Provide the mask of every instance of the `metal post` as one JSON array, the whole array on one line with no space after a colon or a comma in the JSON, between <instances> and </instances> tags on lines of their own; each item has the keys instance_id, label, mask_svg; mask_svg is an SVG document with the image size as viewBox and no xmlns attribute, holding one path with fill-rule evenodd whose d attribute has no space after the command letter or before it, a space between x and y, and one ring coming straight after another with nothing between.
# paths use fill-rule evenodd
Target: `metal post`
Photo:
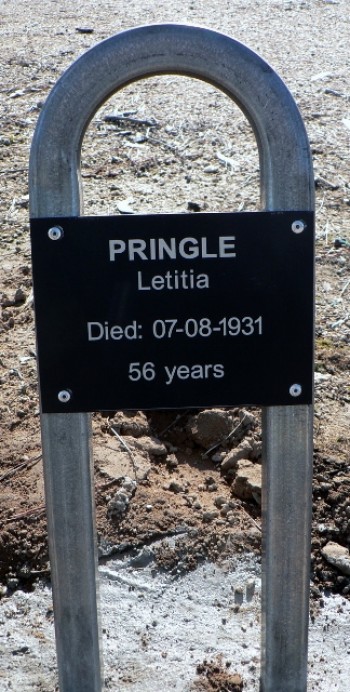
<instances>
[{"instance_id":1,"label":"metal post","mask_svg":"<svg viewBox=\"0 0 350 692\"><path fill-rule=\"evenodd\" d=\"M92 466L90 418L87 414L42 414L42 435L47 513L50 543L51 575L53 587L54 611L57 655L59 670L60 689L65 692L99 692L101 688L99 633L97 602L97 570L95 517L92 482Z\"/></svg>"},{"instance_id":2,"label":"metal post","mask_svg":"<svg viewBox=\"0 0 350 692\"><path fill-rule=\"evenodd\" d=\"M313 178L309 146L302 120L294 101L283 82L261 58L239 42L207 29L174 25L154 25L126 31L99 44L76 61L60 79L48 98L38 123L32 145L30 167L30 201L32 218L82 214L80 199L80 149L84 132L95 111L114 93L131 82L154 75L179 74L204 80L225 92L245 113L255 132L260 158L262 207L269 211L313 210ZM312 409L308 406L267 408L263 417L264 455L263 511L265 552L263 568L263 635L261 689L266 692L304 692L306 683L311 485L311 443ZM58 656L62 691L87 692L99 690L97 625L94 590L95 564L92 535L94 522L90 490L88 451L88 418L81 414L44 414L42 422L51 558L54 565L53 578ZM90 532L85 556L79 551L80 566L76 557L79 539L86 530ZM74 512L77 522L66 519L60 531L61 514ZM80 657L88 640L89 646L83 664ZM85 664L89 666L89 672L80 680ZM85 442L73 442L80 435ZM86 493L82 494L82 474ZM87 578L83 589L81 580ZM70 634L64 635L66 626Z\"/></svg>"},{"instance_id":3,"label":"metal post","mask_svg":"<svg viewBox=\"0 0 350 692\"><path fill-rule=\"evenodd\" d=\"M304 692L307 688L307 649L309 614L310 546L312 459L312 422L311 407L305 406L268 408L264 410L263 421L264 443L263 492L263 586L262 611L262 665L261 690L270 692Z\"/></svg>"}]
</instances>

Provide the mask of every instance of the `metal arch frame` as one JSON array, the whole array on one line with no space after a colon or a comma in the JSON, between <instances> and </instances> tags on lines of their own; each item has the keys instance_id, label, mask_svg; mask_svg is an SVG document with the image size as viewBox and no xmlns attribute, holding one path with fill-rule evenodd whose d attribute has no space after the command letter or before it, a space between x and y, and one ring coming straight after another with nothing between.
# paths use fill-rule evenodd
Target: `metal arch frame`
<instances>
[{"instance_id":1,"label":"metal arch frame","mask_svg":"<svg viewBox=\"0 0 350 692\"><path fill-rule=\"evenodd\" d=\"M32 218L81 215L82 211L80 176L80 152L84 133L94 113L110 96L128 84L154 75L177 74L200 79L210 83L228 95L248 117L255 134L260 156L262 208L268 211L314 208L312 163L308 141L301 116L286 86L266 62L238 41L208 29L183 25L166 24L140 27L123 32L98 44L71 65L52 90L41 113L32 143L30 161L30 209ZM307 657L312 459L312 406L307 406L269 407L263 411L263 580L261 692L305 692L307 685ZM55 611L56 641L61 692L98 692L102 685L96 598L97 568L89 414L42 414L41 421L50 550Z\"/></svg>"}]
</instances>

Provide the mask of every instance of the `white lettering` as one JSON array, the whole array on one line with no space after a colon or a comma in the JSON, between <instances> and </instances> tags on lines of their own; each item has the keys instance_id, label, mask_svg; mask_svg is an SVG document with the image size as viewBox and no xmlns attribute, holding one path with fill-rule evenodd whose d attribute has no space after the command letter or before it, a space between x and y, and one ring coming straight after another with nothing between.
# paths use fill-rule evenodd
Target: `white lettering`
<instances>
[{"instance_id":1,"label":"white lettering","mask_svg":"<svg viewBox=\"0 0 350 692\"><path fill-rule=\"evenodd\" d=\"M142 260L148 260L147 256L144 252L146 245L146 241L141 239L131 239L128 241L129 251L129 257L130 261L134 261L135 255L139 255Z\"/></svg>"},{"instance_id":2,"label":"white lettering","mask_svg":"<svg viewBox=\"0 0 350 692\"><path fill-rule=\"evenodd\" d=\"M191 379L196 380L206 380L212 378L219 379L225 376L224 364L196 364L189 366L185 364L180 365L168 366L164 366L166 377L166 385L171 385L176 378L183 380Z\"/></svg>"},{"instance_id":3,"label":"white lettering","mask_svg":"<svg viewBox=\"0 0 350 692\"><path fill-rule=\"evenodd\" d=\"M154 275L150 280L148 286L145 282L142 271L137 271L137 287L139 291L158 290L177 290L181 289L185 290L192 289L204 289L209 288L209 275L203 273L196 275L192 268L188 271L182 270L184 271L174 270L172 273L169 269L164 275Z\"/></svg>"},{"instance_id":4,"label":"white lettering","mask_svg":"<svg viewBox=\"0 0 350 692\"><path fill-rule=\"evenodd\" d=\"M179 243L179 252L182 257L186 259L190 259L199 256L198 242L196 239L189 237L182 239ZM188 247L186 251L186 246Z\"/></svg>"},{"instance_id":5,"label":"white lettering","mask_svg":"<svg viewBox=\"0 0 350 692\"><path fill-rule=\"evenodd\" d=\"M103 338L104 334L104 329L102 324L98 322L89 322L87 323L88 333L88 340L91 341L99 340ZM96 329L97 327L97 331L96 333Z\"/></svg>"},{"instance_id":6,"label":"white lettering","mask_svg":"<svg viewBox=\"0 0 350 692\"><path fill-rule=\"evenodd\" d=\"M177 255L176 250L176 239L171 237L170 242L170 246L163 238L159 238L158 241L158 245L159 259L164 259L165 254L170 258L175 260Z\"/></svg>"},{"instance_id":7,"label":"white lettering","mask_svg":"<svg viewBox=\"0 0 350 692\"><path fill-rule=\"evenodd\" d=\"M232 252L235 248L235 236L226 236L222 237L219 237L219 256L224 258L227 257L236 257L236 252Z\"/></svg>"},{"instance_id":8,"label":"white lettering","mask_svg":"<svg viewBox=\"0 0 350 692\"><path fill-rule=\"evenodd\" d=\"M118 341L124 338L128 340L142 339L142 325L138 324L135 319L134 321L124 327L117 325L110 325L106 320L104 323L96 322L87 322L87 331L88 341L109 340Z\"/></svg>"},{"instance_id":9,"label":"white lettering","mask_svg":"<svg viewBox=\"0 0 350 692\"><path fill-rule=\"evenodd\" d=\"M115 261L115 255L121 253L125 252L126 245L124 241L120 240L110 240L109 243L109 251L110 261Z\"/></svg>"},{"instance_id":10,"label":"white lettering","mask_svg":"<svg viewBox=\"0 0 350 692\"><path fill-rule=\"evenodd\" d=\"M119 239L109 240L109 258L111 262L116 261L117 256L125 253L130 261L143 260L141 261L156 260L163 260L168 259L175 260L179 257L188 260L194 259L200 257L203 259L228 258L232 258L236 257L235 246L235 236L220 236L211 238L212 249L209 252L208 245L208 237L202 237L198 239L191 237L185 237L180 239L173 237L168 239L160 238L151 238L146 240L141 238L130 238L126 241Z\"/></svg>"},{"instance_id":11,"label":"white lettering","mask_svg":"<svg viewBox=\"0 0 350 692\"><path fill-rule=\"evenodd\" d=\"M207 238L203 237L201 240L202 253L202 257L205 258L213 258L217 257L217 253L208 253L207 248Z\"/></svg>"},{"instance_id":12,"label":"white lettering","mask_svg":"<svg viewBox=\"0 0 350 692\"><path fill-rule=\"evenodd\" d=\"M167 385L171 384L175 375L176 371L176 366L173 366L172 370L167 366L165 366L166 376L167 374L168 379L166 382Z\"/></svg>"}]
</instances>

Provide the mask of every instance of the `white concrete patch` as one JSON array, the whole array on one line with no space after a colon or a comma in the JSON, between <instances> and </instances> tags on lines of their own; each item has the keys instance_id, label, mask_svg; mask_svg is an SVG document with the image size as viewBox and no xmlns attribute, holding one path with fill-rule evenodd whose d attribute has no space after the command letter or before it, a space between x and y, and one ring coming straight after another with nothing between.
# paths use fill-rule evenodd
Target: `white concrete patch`
<instances>
[{"instance_id":1,"label":"white concrete patch","mask_svg":"<svg viewBox=\"0 0 350 692\"><path fill-rule=\"evenodd\" d=\"M204 659L211 661L221 654L223 663L230 662L230 673L239 672L244 680L244 692L257 692L259 688L260 642L260 568L253 555L229 561L221 567L207 562L194 571L174 576L160 572L151 561L144 569L135 567L143 558L142 553L139 560L111 560L100 568L100 586L103 654L106 689L151 692L174 690L180 692L189 692L197 677L196 668ZM48 587L38 587L32 595L19 591L0 603L0 690L22 692L53 692L57 683L51 593ZM308 690L316 692L348 692L350 672L350 603L338 596L324 598L324 605L310 627Z\"/></svg>"}]
</instances>

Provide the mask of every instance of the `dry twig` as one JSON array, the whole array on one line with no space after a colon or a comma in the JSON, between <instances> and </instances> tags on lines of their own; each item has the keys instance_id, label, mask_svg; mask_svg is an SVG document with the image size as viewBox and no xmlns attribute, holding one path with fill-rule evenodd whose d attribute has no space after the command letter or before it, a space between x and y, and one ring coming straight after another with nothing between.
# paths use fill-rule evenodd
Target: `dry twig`
<instances>
[{"instance_id":1,"label":"dry twig","mask_svg":"<svg viewBox=\"0 0 350 692\"><path fill-rule=\"evenodd\" d=\"M41 506L34 508L32 508L22 513L9 518L5 519L2 520L3 523L10 523L21 519L43 514L46 510L46 506L45 505L41 505Z\"/></svg>"},{"instance_id":2,"label":"dry twig","mask_svg":"<svg viewBox=\"0 0 350 692\"><path fill-rule=\"evenodd\" d=\"M135 458L133 453L129 446L127 444L122 437L115 429L112 425L109 425L109 428L111 431L117 438L122 446L127 452L129 455L131 459L135 478L136 481L137 479L137 467Z\"/></svg>"},{"instance_id":3,"label":"dry twig","mask_svg":"<svg viewBox=\"0 0 350 692\"><path fill-rule=\"evenodd\" d=\"M0 482L9 478L16 474L18 472L26 468L27 469L31 468L42 459L42 454L41 454L36 457L28 460L19 464L5 473L1 476L0 477Z\"/></svg>"}]
</instances>

